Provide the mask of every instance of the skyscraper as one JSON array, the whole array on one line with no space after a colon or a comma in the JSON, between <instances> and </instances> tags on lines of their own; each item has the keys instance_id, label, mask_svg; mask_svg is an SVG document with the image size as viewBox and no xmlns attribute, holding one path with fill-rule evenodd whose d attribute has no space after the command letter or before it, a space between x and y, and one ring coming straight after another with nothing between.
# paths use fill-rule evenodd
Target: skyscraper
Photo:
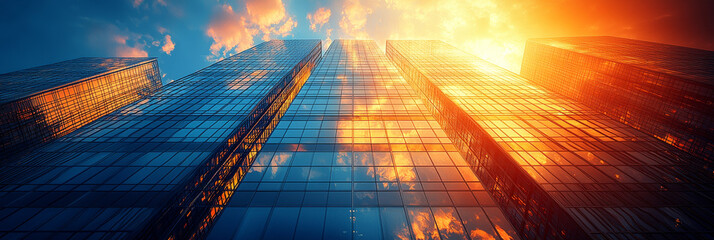
<instances>
[{"instance_id":1,"label":"skyscraper","mask_svg":"<svg viewBox=\"0 0 714 240\"><path fill-rule=\"evenodd\" d=\"M156 91L162 85L156 58L80 58L0 75L0 158L0 162L71 132L84 125L121 107L136 101Z\"/></svg>"},{"instance_id":2,"label":"skyscraper","mask_svg":"<svg viewBox=\"0 0 714 240\"><path fill-rule=\"evenodd\" d=\"M213 219L219 205L226 199L223 189L236 186L235 176L242 176L257 151L280 117L280 109L289 104L321 55L320 40L274 41L258 45L164 86L161 90L142 101L126 106L34 151L18 160L4 164L0 170L0 238L42 239L85 238L117 239L134 238L166 238L183 239L200 234Z\"/></svg>"},{"instance_id":3,"label":"skyscraper","mask_svg":"<svg viewBox=\"0 0 714 240\"><path fill-rule=\"evenodd\" d=\"M373 41L359 40L336 40L331 45L257 157L208 235L209 239L464 239L474 238L495 239L518 239L517 234L472 171L413 90L404 80Z\"/></svg>"},{"instance_id":4,"label":"skyscraper","mask_svg":"<svg viewBox=\"0 0 714 240\"><path fill-rule=\"evenodd\" d=\"M465 53L440 41L387 41L387 55L426 102L429 110L440 124L519 233L527 239L594 239L669 238L707 239L714 237L712 172L704 170L707 163L628 126L558 94L539 88L518 75Z\"/></svg>"},{"instance_id":5,"label":"skyscraper","mask_svg":"<svg viewBox=\"0 0 714 240\"><path fill-rule=\"evenodd\" d=\"M323 57L320 40L274 40L256 46L173 82L140 101L129 104L19 158L0 163L0 238L45 239L49 238L222 239L550 239L712 238L714 233L714 174L706 168L708 163L562 95L538 87L522 77L438 41L387 41L386 56L372 40L335 40Z\"/></svg>"},{"instance_id":6,"label":"skyscraper","mask_svg":"<svg viewBox=\"0 0 714 240\"><path fill-rule=\"evenodd\" d=\"M532 39L527 42L522 68L521 75L540 86L571 98L618 121L629 125L709 162L710 171L714 169L714 52L689 48L614 37L574 37L566 38Z\"/></svg>"}]
</instances>

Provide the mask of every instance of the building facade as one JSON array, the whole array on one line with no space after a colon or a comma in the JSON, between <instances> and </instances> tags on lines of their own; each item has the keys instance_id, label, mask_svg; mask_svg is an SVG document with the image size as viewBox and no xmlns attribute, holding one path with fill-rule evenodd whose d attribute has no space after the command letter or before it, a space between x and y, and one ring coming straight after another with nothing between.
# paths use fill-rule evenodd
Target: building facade
<instances>
[{"instance_id":1,"label":"building facade","mask_svg":"<svg viewBox=\"0 0 714 240\"><path fill-rule=\"evenodd\" d=\"M42 144L67 134L90 122L155 92L162 85L156 58L79 58L0 75L0 147L0 158L7 159L21 154Z\"/></svg>"},{"instance_id":2,"label":"building facade","mask_svg":"<svg viewBox=\"0 0 714 240\"><path fill-rule=\"evenodd\" d=\"M495 239L518 239L517 234L437 123L425 108L423 103L399 74L373 40L336 40L331 45L310 77L266 143L219 218L209 235L209 239L466 239L474 238Z\"/></svg>"},{"instance_id":3,"label":"building facade","mask_svg":"<svg viewBox=\"0 0 714 240\"><path fill-rule=\"evenodd\" d=\"M145 239L201 237L227 197L223 188L235 188L237 176L243 176L249 167L244 164L253 158L281 115L311 71L321 54L320 40L277 41L273 40L256 46L166 85L161 90L141 101L124 107L38 149L16 161L5 164L0 169L0 213L0 238L39 239L91 238L112 239L141 238Z\"/></svg>"},{"instance_id":4,"label":"building facade","mask_svg":"<svg viewBox=\"0 0 714 240\"><path fill-rule=\"evenodd\" d=\"M653 136L669 144L710 162L709 170L714 170L714 52L683 47L612 37L574 37L566 38L532 39L527 42L522 66L521 75L538 85L547 89L574 99L601 113Z\"/></svg>"},{"instance_id":5,"label":"building facade","mask_svg":"<svg viewBox=\"0 0 714 240\"><path fill-rule=\"evenodd\" d=\"M653 137L612 119L564 96L539 88L518 75L463 52L440 41L387 41L387 54L407 80L426 102L429 110L445 131L521 236L528 239L674 239L707 239L713 237L714 225L712 172L706 170L707 163L675 148Z\"/></svg>"},{"instance_id":6,"label":"building facade","mask_svg":"<svg viewBox=\"0 0 714 240\"><path fill-rule=\"evenodd\" d=\"M438 41L387 41L385 55L372 40L335 40L323 56L320 40L272 40L243 51L171 83L143 99L112 112L18 158L0 163L0 238L9 239L417 239L714 239L714 173L707 169L708 163L567 97L539 87L520 76Z\"/></svg>"}]
</instances>

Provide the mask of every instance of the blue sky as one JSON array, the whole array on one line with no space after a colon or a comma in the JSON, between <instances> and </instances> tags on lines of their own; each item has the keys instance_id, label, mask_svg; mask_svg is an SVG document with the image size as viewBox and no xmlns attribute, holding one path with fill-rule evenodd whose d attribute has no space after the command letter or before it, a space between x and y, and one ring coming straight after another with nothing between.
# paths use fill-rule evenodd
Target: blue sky
<instances>
[{"instance_id":1,"label":"blue sky","mask_svg":"<svg viewBox=\"0 0 714 240\"><path fill-rule=\"evenodd\" d=\"M137 1L111 1L77 0L75 1L13 1L12 6L0 7L0 27L6 34L0 36L1 47L3 55L0 59L0 72L7 72L84 56L139 56L145 52L147 56L158 57L161 72L165 75L164 82L179 78L210 64L216 59L209 49L214 42L206 33L206 29L224 4L236 5L236 9L241 9L245 6L239 2L224 3L217 1L193 1L167 2L151 0ZM311 32L306 24L299 24L289 35L271 37L292 38L298 35L302 38L321 38L320 33ZM301 5L290 10L305 18L310 4ZM170 52L162 49L167 43L166 36L170 36L174 46ZM262 42L261 37L256 36L254 44Z\"/></svg>"},{"instance_id":2,"label":"blue sky","mask_svg":"<svg viewBox=\"0 0 714 240\"><path fill-rule=\"evenodd\" d=\"M383 47L385 39L438 39L518 73L526 39L534 37L597 35L610 35L714 50L714 18L710 11L714 7L712 2L695 0L679 1L653 0L550 1L528 0L459 0L451 1L429 0L229 0L182 1L172 0L61 0L0 2L0 73L7 72L84 56L156 56L165 82L177 79L206 66L222 58L269 39L318 38L328 43L332 39L342 38L373 39Z\"/></svg>"}]
</instances>

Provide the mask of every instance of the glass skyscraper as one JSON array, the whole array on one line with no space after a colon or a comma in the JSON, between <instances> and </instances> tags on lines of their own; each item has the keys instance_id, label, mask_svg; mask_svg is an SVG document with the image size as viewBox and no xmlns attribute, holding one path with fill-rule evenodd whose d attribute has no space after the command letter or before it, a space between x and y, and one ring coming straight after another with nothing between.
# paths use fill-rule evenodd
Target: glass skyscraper
<instances>
[{"instance_id":1,"label":"glass skyscraper","mask_svg":"<svg viewBox=\"0 0 714 240\"><path fill-rule=\"evenodd\" d=\"M199 236L211 222L228 196L221 189L234 187L237 183L234 177L243 175L263 142L280 117L280 109L287 105L310 73L321 54L320 40L275 41L261 44L166 85L160 90L146 99L122 108L46 145L15 161L3 164L0 170L0 239L89 239L163 238L182 239Z\"/></svg>"},{"instance_id":2,"label":"glass skyscraper","mask_svg":"<svg viewBox=\"0 0 714 240\"><path fill-rule=\"evenodd\" d=\"M399 239L714 239L714 173L708 169L709 163L563 95L539 87L520 76L438 41L387 41L386 54L371 40L335 40L323 55L320 40L274 40L255 46L173 82L146 97L112 112L17 159L0 162L0 239L15 239Z\"/></svg>"},{"instance_id":3,"label":"glass skyscraper","mask_svg":"<svg viewBox=\"0 0 714 240\"><path fill-rule=\"evenodd\" d=\"M407 80L426 101L429 109L474 170L521 236L530 239L711 239L714 231L713 192L712 172L705 170L706 163L659 140L625 125L556 93L541 89L516 74L468 54L440 41L387 41L387 55L393 60Z\"/></svg>"},{"instance_id":4,"label":"glass skyscraper","mask_svg":"<svg viewBox=\"0 0 714 240\"><path fill-rule=\"evenodd\" d=\"M79 58L61 62L13 72L0 75L0 156L1 162L75 130L80 127L119 108L136 101L156 91L162 85L156 58Z\"/></svg>"},{"instance_id":5,"label":"glass skyscraper","mask_svg":"<svg viewBox=\"0 0 714 240\"><path fill-rule=\"evenodd\" d=\"M399 74L373 40L336 40L331 45L259 154L223 211L209 235L208 239L472 239L518 239L517 234L420 99Z\"/></svg>"},{"instance_id":6,"label":"glass skyscraper","mask_svg":"<svg viewBox=\"0 0 714 240\"><path fill-rule=\"evenodd\" d=\"M710 162L710 171L714 170L714 52L670 45L613 37L574 37L562 38L531 39L527 43L522 67L521 75L538 85L576 100L599 112L651 135L676 147Z\"/></svg>"}]
</instances>

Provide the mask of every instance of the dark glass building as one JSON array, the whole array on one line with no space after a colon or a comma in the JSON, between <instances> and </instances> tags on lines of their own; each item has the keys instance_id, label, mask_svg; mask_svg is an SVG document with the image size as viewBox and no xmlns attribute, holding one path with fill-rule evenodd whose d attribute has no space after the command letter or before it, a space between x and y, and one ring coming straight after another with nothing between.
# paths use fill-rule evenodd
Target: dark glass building
<instances>
[{"instance_id":1,"label":"dark glass building","mask_svg":"<svg viewBox=\"0 0 714 240\"><path fill-rule=\"evenodd\" d=\"M441 41L387 41L387 56L394 62L409 84L417 90L435 119L440 124L517 231L525 239L713 239L714 227L714 174L704 168L707 163L659 140L559 94L539 88L518 75L463 52ZM554 61L548 65L558 66Z\"/></svg>"},{"instance_id":2,"label":"dark glass building","mask_svg":"<svg viewBox=\"0 0 714 240\"><path fill-rule=\"evenodd\" d=\"M12 162L5 163L0 170L0 239L116 239L139 238L149 239L201 237L232 193L238 179L244 175L257 152L300 87L304 83L321 54L320 40L296 40L292 41L272 41L261 44L166 85L148 98L121 108ZM117 90L123 85L105 84L96 86Z\"/></svg>"},{"instance_id":3,"label":"dark glass building","mask_svg":"<svg viewBox=\"0 0 714 240\"><path fill-rule=\"evenodd\" d=\"M518 239L518 235L420 99L373 41L361 40L336 40L331 45L260 152L208 235L208 239Z\"/></svg>"},{"instance_id":4,"label":"dark glass building","mask_svg":"<svg viewBox=\"0 0 714 240\"><path fill-rule=\"evenodd\" d=\"M136 101L156 91L162 85L156 58L79 58L0 75L0 158L0 162L71 132L82 126L119 108Z\"/></svg>"},{"instance_id":5,"label":"dark glass building","mask_svg":"<svg viewBox=\"0 0 714 240\"><path fill-rule=\"evenodd\" d=\"M531 39L527 43L521 71L521 75L540 86L571 98L618 121L631 126L709 162L709 169L714 171L714 52L703 50L614 37L573 37L566 38Z\"/></svg>"}]
</instances>

